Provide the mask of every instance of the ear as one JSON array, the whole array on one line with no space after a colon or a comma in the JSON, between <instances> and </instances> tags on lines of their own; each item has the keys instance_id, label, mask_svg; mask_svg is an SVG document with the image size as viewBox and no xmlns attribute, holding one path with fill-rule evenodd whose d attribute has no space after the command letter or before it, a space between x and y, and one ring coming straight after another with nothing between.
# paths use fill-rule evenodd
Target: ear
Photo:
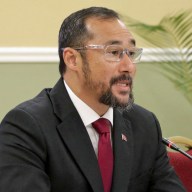
<instances>
[{"instance_id":1,"label":"ear","mask_svg":"<svg viewBox=\"0 0 192 192\"><path fill-rule=\"evenodd\" d=\"M69 69L74 70L76 71L78 68L77 66L78 58L77 58L79 54L77 51L69 47L66 47L63 52L63 59L66 65Z\"/></svg>"}]
</instances>

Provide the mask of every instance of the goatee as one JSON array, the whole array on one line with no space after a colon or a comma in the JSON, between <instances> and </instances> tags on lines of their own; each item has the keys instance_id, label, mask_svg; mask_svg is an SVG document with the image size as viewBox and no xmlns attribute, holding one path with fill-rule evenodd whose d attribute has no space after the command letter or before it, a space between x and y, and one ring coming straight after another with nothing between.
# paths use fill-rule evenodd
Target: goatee
<instances>
[{"instance_id":1,"label":"goatee","mask_svg":"<svg viewBox=\"0 0 192 192\"><path fill-rule=\"evenodd\" d=\"M112 78L110 82L110 88L102 94L99 100L102 103L111 107L115 108L119 108L121 110L130 110L132 108L134 101L134 96L132 90L132 77L129 75L125 75L125 74L120 76ZM111 90L112 85L113 85L120 81L127 81L130 88L129 97L127 101L122 101L113 94ZM128 93L122 92L120 93L122 94L126 94Z\"/></svg>"}]
</instances>

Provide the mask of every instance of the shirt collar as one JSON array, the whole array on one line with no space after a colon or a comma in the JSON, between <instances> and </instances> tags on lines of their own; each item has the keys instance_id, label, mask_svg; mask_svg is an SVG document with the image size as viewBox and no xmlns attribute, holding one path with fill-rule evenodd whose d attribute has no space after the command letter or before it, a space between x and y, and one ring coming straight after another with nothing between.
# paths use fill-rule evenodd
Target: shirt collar
<instances>
[{"instance_id":1,"label":"shirt collar","mask_svg":"<svg viewBox=\"0 0 192 192\"><path fill-rule=\"evenodd\" d=\"M78 97L77 97L67 84L64 80L64 82L65 86L70 97L81 118L85 126L87 126L93 122L100 118L100 116L91 108ZM113 109L111 106L108 110L102 117L108 119L111 123L113 127Z\"/></svg>"}]
</instances>

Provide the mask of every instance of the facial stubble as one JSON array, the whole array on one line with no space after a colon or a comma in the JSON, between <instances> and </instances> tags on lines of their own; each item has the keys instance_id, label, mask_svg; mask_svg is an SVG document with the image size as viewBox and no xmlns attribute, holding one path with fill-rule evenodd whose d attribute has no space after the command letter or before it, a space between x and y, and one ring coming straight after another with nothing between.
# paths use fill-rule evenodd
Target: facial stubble
<instances>
[{"instance_id":1,"label":"facial stubble","mask_svg":"<svg viewBox=\"0 0 192 192\"><path fill-rule=\"evenodd\" d=\"M132 77L128 74L123 74L119 76L111 78L110 83L109 81L109 86L107 89L106 86L103 82L94 82L91 77L91 71L89 67L89 63L87 62L85 58L84 59L84 64L82 69L84 74L85 80L86 80L85 83L87 87L91 90L95 91L100 89L100 94L99 99L98 99L100 103L107 105L114 108L118 108L121 110L128 110L132 108L134 101L134 97L132 89L132 83L133 85ZM130 88L129 92L121 92L119 93L123 95L128 94L128 99L127 101L123 101L119 98L114 95L112 91L112 86L118 82L120 81L127 81Z\"/></svg>"}]
</instances>

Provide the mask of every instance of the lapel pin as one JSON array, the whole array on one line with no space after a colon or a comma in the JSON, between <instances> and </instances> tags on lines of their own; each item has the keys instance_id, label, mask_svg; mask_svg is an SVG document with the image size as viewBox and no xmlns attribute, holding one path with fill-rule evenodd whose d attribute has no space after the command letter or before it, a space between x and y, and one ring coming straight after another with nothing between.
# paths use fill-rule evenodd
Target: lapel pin
<instances>
[{"instance_id":1,"label":"lapel pin","mask_svg":"<svg viewBox=\"0 0 192 192\"><path fill-rule=\"evenodd\" d=\"M121 134L121 138L122 140L127 142L127 137L123 134Z\"/></svg>"}]
</instances>

